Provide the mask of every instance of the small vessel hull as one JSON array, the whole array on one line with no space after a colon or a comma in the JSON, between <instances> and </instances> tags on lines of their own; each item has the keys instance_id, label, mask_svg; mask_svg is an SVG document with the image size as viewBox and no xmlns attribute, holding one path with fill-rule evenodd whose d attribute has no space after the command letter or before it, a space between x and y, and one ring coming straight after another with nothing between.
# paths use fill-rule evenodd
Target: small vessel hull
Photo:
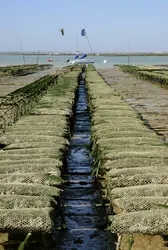
<instances>
[{"instance_id":1,"label":"small vessel hull","mask_svg":"<svg viewBox=\"0 0 168 250\"><path fill-rule=\"evenodd\" d=\"M78 60L74 60L69 63L73 64L93 64L94 62L94 60L88 59L82 59Z\"/></svg>"}]
</instances>

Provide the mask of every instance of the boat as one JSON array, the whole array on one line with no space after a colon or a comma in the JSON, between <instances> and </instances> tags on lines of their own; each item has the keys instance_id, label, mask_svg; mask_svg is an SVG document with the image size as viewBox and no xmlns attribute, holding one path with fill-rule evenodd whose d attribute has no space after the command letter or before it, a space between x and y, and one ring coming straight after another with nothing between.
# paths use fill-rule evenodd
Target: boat
<instances>
[{"instance_id":1,"label":"boat","mask_svg":"<svg viewBox=\"0 0 168 250\"><path fill-rule=\"evenodd\" d=\"M75 60L71 60L70 63L74 65L81 64L93 64L94 62L94 60L90 59L77 59Z\"/></svg>"},{"instance_id":2,"label":"boat","mask_svg":"<svg viewBox=\"0 0 168 250\"><path fill-rule=\"evenodd\" d=\"M93 64L94 62L94 60L90 59L87 58L86 60L87 54L83 54L85 55L82 55L80 58L79 55L76 55L74 59L72 60L68 60L67 62L74 65L81 64Z\"/></svg>"},{"instance_id":3,"label":"boat","mask_svg":"<svg viewBox=\"0 0 168 250\"><path fill-rule=\"evenodd\" d=\"M87 55L88 54L83 54L81 57L79 54L79 50L76 51L78 51L78 53L73 60L67 60L67 63L75 65L82 64L93 64L94 62L94 60L90 59L86 59ZM86 31L87 30L83 29L81 31L81 36L87 37L86 38L87 40L92 53L93 53L93 52L90 42L86 33ZM77 45L77 49L78 49L78 42L77 33L76 35Z\"/></svg>"},{"instance_id":4,"label":"boat","mask_svg":"<svg viewBox=\"0 0 168 250\"><path fill-rule=\"evenodd\" d=\"M57 60L51 59L46 60L49 62L55 62Z\"/></svg>"}]
</instances>

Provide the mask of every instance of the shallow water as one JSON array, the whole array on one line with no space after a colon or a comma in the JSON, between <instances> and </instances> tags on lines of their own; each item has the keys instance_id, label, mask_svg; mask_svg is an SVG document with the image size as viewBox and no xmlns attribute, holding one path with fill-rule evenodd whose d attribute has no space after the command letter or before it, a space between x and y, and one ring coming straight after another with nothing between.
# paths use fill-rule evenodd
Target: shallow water
<instances>
[{"instance_id":1,"label":"shallow water","mask_svg":"<svg viewBox=\"0 0 168 250\"><path fill-rule=\"evenodd\" d=\"M128 56L88 56L89 59L93 59L95 62L94 64L96 68L109 68L113 66L115 64L127 64L128 62ZM144 65L163 64L168 64L168 56L130 56L129 58L130 64ZM57 55L53 56L49 55L42 55L40 56L39 57L39 64L45 64L47 63L52 64L56 67L63 67L68 65L66 62L68 59L73 60L74 56L61 56ZM0 55L0 66L12 65L23 64L23 57L20 55ZM37 56L25 56L26 64L35 64L37 61ZM53 59L54 61L50 63L46 60ZM104 60L107 60L107 63L103 63Z\"/></svg>"},{"instance_id":2,"label":"shallow water","mask_svg":"<svg viewBox=\"0 0 168 250\"><path fill-rule=\"evenodd\" d=\"M101 195L101 190L100 185L96 184L91 176L93 159L89 150L90 140L90 128L91 124L88 110L85 83L83 79L80 82L78 92L78 97L75 109L75 118L73 126L73 135L71 139L66 161L67 161L66 169L62 177L66 183L63 186L63 192L61 200L63 208L63 214L67 229L60 234L60 244L58 249L63 250L98 250L115 249L114 241L115 240L106 229L107 223L107 213ZM96 204L101 204L101 206L97 206Z\"/></svg>"}]
</instances>

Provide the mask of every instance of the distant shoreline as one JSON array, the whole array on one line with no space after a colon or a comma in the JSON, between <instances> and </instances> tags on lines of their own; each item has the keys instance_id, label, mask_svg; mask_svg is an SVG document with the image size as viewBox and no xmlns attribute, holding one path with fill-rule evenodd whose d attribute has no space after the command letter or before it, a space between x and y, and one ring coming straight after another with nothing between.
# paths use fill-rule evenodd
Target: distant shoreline
<instances>
[{"instance_id":1,"label":"distant shoreline","mask_svg":"<svg viewBox=\"0 0 168 250\"><path fill-rule=\"evenodd\" d=\"M87 55L94 56L115 56L113 57L120 56L168 56L168 52L162 53L155 53L153 52L149 53L145 53L141 52L143 53L101 53L89 54ZM40 54L36 53L26 52L24 54L17 52L0 52L0 55L4 55L17 56L15 55L22 56L22 55L29 56L73 56L76 54L74 53L61 53L57 54L53 53L38 53Z\"/></svg>"}]
</instances>

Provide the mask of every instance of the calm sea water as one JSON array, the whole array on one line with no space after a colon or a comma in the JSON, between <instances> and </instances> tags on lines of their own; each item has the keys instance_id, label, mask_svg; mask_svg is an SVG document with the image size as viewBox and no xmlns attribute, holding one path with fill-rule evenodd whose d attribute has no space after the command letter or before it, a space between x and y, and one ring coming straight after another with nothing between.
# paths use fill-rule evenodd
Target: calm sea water
<instances>
[{"instance_id":1,"label":"calm sea water","mask_svg":"<svg viewBox=\"0 0 168 250\"><path fill-rule=\"evenodd\" d=\"M113 66L115 64L126 64L128 63L128 56L107 56L109 57L103 56L88 56L88 58L92 59L96 62L95 63L94 65L98 68L109 68ZM141 65L145 65L164 64L168 64L168 56L131 56L129 59L130 60L130 64ZM43 56L39 56L39 64L46 64L48 59L53 59L54 61L50 63L57 67L62 67L68 65L67 62L66 64L67 59L73 60L74 56L54 56L47 55ZM19 55L0 55L0 66L14 65L23 64L23 57ZM37 62L37 56L25 56L26 64L33 64ZM107 60L107 63L103 63L104 60Z\"/></svg>"}]
</instances>

